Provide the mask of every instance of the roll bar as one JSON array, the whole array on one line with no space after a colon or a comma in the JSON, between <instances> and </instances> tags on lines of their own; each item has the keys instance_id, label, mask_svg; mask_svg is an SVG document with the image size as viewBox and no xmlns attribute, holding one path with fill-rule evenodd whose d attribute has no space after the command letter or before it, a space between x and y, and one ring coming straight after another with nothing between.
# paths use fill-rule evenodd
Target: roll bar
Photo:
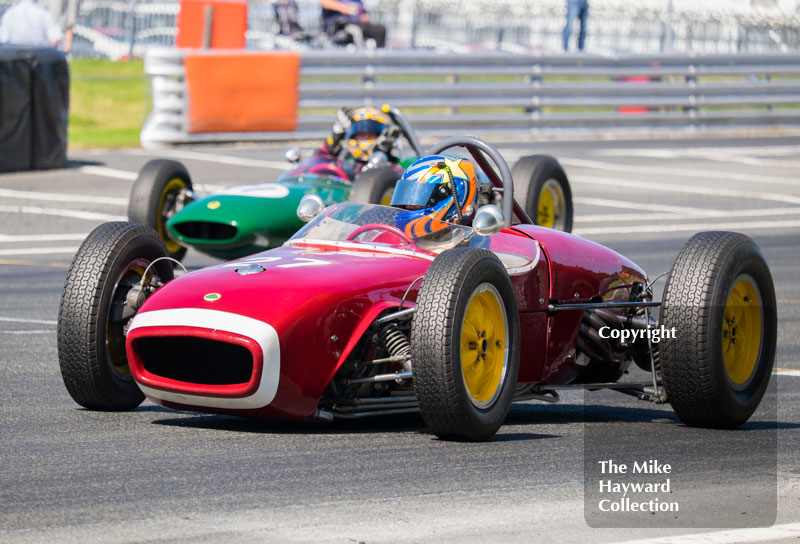
<instances>
[{"instance_id":1,"label":"roll bar","mask_svg":"<svg viewBox=\"0 0 800 544\"><path fill-rule=\"evenodd\" d=\"M438 143L427 150L425 155L434 155L439 154L448 149L456 147L464 147L487 176L492 184L503 194L503 204L504 226L511 227L512 219L515 214L520 218L521 222L531 224L533 223L522 208L513 198L513 180L509 166L498 150L486 142L474 136L452 136ZM499 176L486 158L487 154L499 171Z\"/></svg>"},{"instance_id":2,"label":"roll bar","mask_svg":"<svg viewBox=\"0 0 800 544\"><path fill-rule=\"evenodd\" d=\"M414 153L419 157L423 155L423 151L415 132L407 119L398 108L386 104L381 107L381 111L385 113L398 125L413 149Z\"/></svg>"}]
</instances>

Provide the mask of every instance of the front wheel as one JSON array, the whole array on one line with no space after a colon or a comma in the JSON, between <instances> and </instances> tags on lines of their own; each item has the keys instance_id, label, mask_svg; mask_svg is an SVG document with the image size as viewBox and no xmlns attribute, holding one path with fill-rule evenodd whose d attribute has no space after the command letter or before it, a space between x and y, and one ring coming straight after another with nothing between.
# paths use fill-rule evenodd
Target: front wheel
<instances>
[{"instance_id":1,"label":"front wheel","mask_svg":"<svg viewBox=\"0 0 800 544\"><path fill-rule=\"evenodd\" d=\"M412 323L411 336L414 388L424 420L433 433L444 439L479 441L487 440L495 434L505 419L514 394L519 366L520 339L518 311L510 279L499 259L490 251L474 248L454 248L441 253L428 269L417 297L415 317Z\"/></svg>"},{"instance_id":2,"label":"front wheel","mask_svg":"<svg viewBox=\"0 0 800 544\"><path fill-rule=\"evenodd\" d=\"M164 242L170 257L181 261L187 250L168 235L166 224L169 219L191 200L192 181L185 167L180 162L163 159L156 159L148 162L140 171L131 191L128 212L129 221L146 225L154 229Z\"/></svg>"},{"instance_id":3,"label":"front wheel","mask_svg":"<svg viewBox=\"0 0 800 544\"><path fill-rule=\"evenodd\" d=\"M134 285L139 283L149 265L158 258L168 256L163 242L154 230L146 226L124 222L114 222L101 225L92 231L80 247L69 269L60 304L57 331L58 356L63 381L72 398L80 405L93 410L129 410L139 405L144 397L132 378L128 365L125 343L126 327L136 311L131 306L127 295ZM149 269L148 280L155 274L162 283L173 278L172 264L162 260Z\"/></svg>"},{"instance_id":4,"label":"front wheel","mask_svg":"<svg viewBox=\"0 0 800 544\"><path fill-rule=\"evenodd\" d=\"M691 426L729 429L739 427L755 412L766 390L773 367L777 334L776 301L773 283L769 269L758 246L747 235L731 232L703 232L692 237L684 246L675 261L663 295L660 324L669 329L675 328L675 339L663 339L659 344L663 383L669 401L681 421Z\"/></svg>"},{"instance_id":5,"label":"front wheel","mask_svg":"<svg viewBox=\"0 0 800 544\"><path fill-rule=\"evenodd\" d=\"M573 221L573 204L570 185L565 172L555 157L544 155L532 155L521 158L514 166L512 170L512 177L514 181L514 196L521 206L536 225L571 232Z\"/></svg>"}]
</instances>

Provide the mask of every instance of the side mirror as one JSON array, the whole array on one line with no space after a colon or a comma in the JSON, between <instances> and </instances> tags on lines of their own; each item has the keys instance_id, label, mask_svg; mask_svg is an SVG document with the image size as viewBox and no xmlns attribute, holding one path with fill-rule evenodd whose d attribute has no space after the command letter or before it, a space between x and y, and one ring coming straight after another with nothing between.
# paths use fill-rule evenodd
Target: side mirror
<instances>
[{"instance_id":1,"label":"side mirror","mask_svg":"<svg viewBox=\"0 0 800 544\"><path fill-rule=\"evenodd\" d=\"M286 160L290 163L295 164L299 162L301 158L301 153L299 147L291 147L286 150L284 155Z\"/></svg>"},{"instance_id":2,"label":"side mirror","mask_svg":"<svg viewBox=\"0 0 800 544\"><path fill-rule=\"evenodd\" d=\"M504 216L500 208L496 205L488 204L479 208L473 221L472 229L475 234L486 236L499 232L504 227Z\"/></svg>"},{"instance_id":3,"label":"side mirror","mask_svg":"<svg viewBox=\"0 0 800 544\"><path fill-rule=\"evenodd\" d=\"M299 219L304 222L309 222L320 213L324 210L325 206L323 201L317 194L309 193L302 198L299 204L296 212Z\"/></svg>"}]
</instances>

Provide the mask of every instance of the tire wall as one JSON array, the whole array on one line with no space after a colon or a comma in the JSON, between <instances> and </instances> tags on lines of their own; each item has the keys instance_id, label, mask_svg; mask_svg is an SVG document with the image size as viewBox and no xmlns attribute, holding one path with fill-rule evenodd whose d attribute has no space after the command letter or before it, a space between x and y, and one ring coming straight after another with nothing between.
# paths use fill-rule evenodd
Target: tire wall
<instances>
[{"instance_id":1,"label":"tire wall","mask_svg":"<svg viewBox=\"0 0 800 544\"><path fill-rule=\"evenodd\" d=\"M0 45L0 172L26 170L58 168L66 166L67 124L69 105L69 68L64 54L54 48Z\"/></svg>"}]
</instances>

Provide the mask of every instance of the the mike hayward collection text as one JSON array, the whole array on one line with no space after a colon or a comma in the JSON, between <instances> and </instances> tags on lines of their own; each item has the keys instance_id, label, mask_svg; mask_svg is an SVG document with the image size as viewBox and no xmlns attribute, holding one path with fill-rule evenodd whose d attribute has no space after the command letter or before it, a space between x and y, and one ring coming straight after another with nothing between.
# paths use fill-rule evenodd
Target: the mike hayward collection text
<instances>
[{"instance_id":1,"label":"the mike hayward collection text","mask_svg":"<svg viewBox=\"0 0 800 544\"><path fill-rule=\"evenodd\" d=\"M673 470L670 464L662 463L655 459L640 462L636 461L630 466L624 463L617 463L612 460L598 461L601 473L611 476L640 474L645 475L664 476L660 479L653 479L642 481L618 481L610 477L599 481L599 491L601 495L611 495L611 498L604 498L599 501L598 506L601 512L676 512L680 510L678 502L663 501L658 496L644 500L640 500L639 494L672 494L672 490L669 476Z\"/></svg>"}]
</instances>

